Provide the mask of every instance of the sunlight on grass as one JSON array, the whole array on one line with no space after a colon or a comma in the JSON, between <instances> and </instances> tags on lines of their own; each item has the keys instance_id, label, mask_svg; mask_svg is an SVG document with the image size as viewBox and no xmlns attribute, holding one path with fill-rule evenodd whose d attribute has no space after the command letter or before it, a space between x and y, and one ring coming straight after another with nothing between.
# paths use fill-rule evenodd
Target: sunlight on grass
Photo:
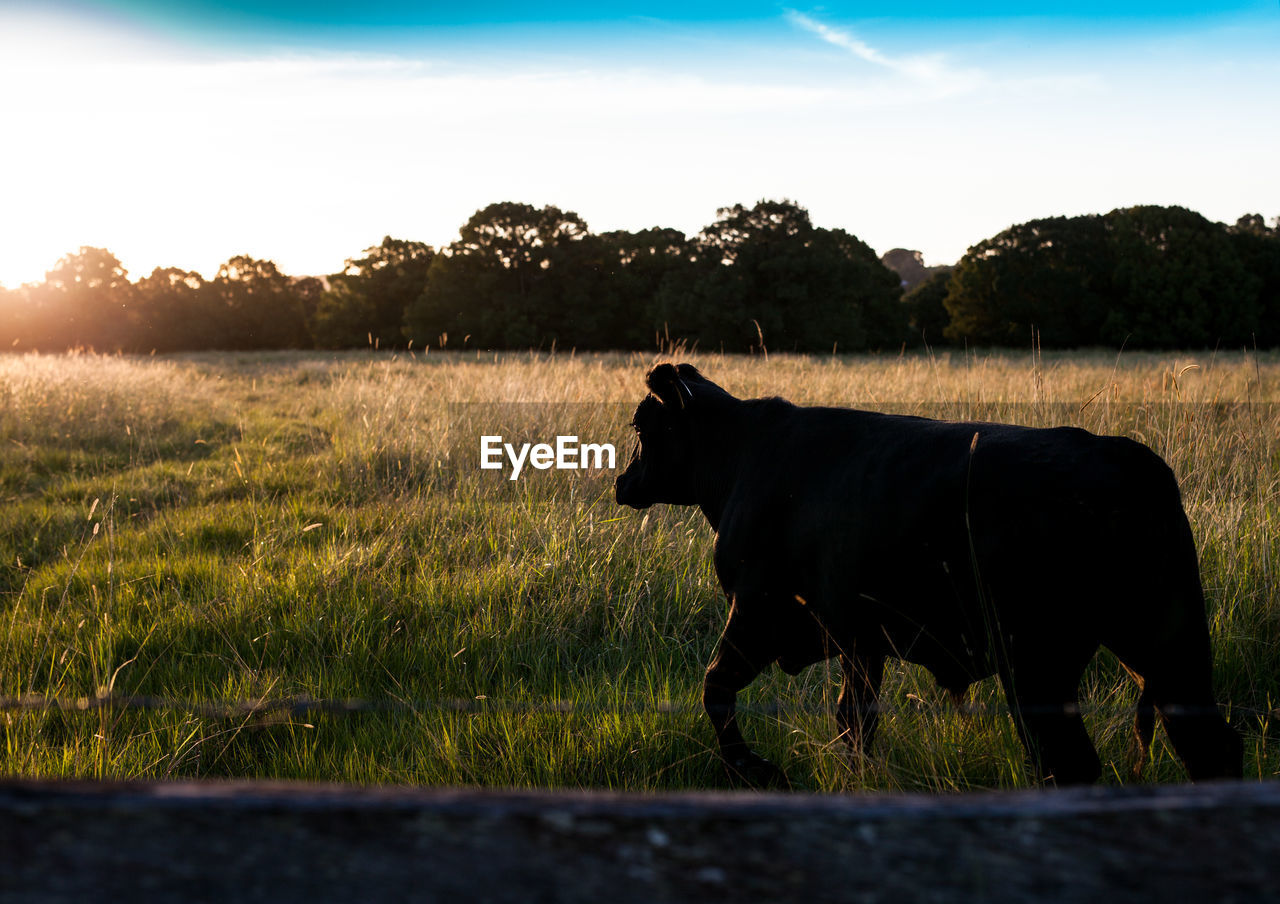
<instances>
[{"instance_id":1,"label":"sunlight on grass","mask_svg":"<svg viewBox=\"0 0 1280 904\"><path fill-rule=\"evenodd\" d=\"M623 466L650 356L438 353L417 356L279 354L128 358L85 355L0 357L0 596L4 605L0 652L5 774L68 777L236 776L433 784L650 789L722 785L709 729L699 712L700 679L725 613L710 561L712 535L698 511L658 506L644 516L613 504L611 472L531 472L518 481L478 469L478 436L492 432L523 441L570 433L617 445ZM1218 692L1246 739L1246 775L1274 776L1280 768L1267 715L1280 701L1280 618L1275 589L1280 360L1249 355L1059 354L948 355L903 357L685 356L736 395L1039 424L1067 423L1141 438L1166 457L1179 477L1201 552L1214 636ZM993 681L972 688L966 713L957 711L923 670L899 663L886 677L881 735L861 763L851 764L833 740L837 678L828 664L794 677L766 672L744 696L746 732L803 787L826 790L1007 788L1028 783L1022 752ZM1111 782L1127 780L1132 766L1129 736L1135 693L1115 659L1103 653L1086 676L1085 710ZM1146 777L1181 781L1181 766L1159 742ZM303 701L255 709L249 701Z\"/></svg>"}]
</instances>

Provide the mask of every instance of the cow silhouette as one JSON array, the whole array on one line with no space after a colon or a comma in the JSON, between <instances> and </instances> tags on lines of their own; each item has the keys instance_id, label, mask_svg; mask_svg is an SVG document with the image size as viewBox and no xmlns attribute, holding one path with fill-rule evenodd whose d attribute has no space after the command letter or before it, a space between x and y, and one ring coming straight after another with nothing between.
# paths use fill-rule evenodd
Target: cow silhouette
<instances>
[{"instance_id":1,"label":"cow silhouette","mask_svg":"<svg viewBox=\"0 0 1280 904\"><path fill-rule=\"evenodd\" d=\"M778 398L739 400L686 364L659 364L645 376L649 393L634 411L637 451L616 484L616 502L642 510L656 503L699 506L715 531L714 566L729 603L729 616L703 684L703 702L731 780L752 785L784 784L785 774L749 748L736 721L736 694L772 663L791 674L836 655L844 678L836 709L837 728L855 752L871 743L877 724L877 699L888 656L920 664L957 698L977 679L998 675L1018 732L1040 779L1060 784L1089 783L1100 777L1102 767L1079 712L1078 690L1084 669L1102 644L1113 652L1142 685L1135 726L1144 759L1157 714L1192 780L1242 775L1242 744L1219 712L1212 692L1210 642L1196 551L1174 474L1159 456L1140 442L1076 429L952 422L839 408L797 406Z\"/></svg>"}]
</instances>

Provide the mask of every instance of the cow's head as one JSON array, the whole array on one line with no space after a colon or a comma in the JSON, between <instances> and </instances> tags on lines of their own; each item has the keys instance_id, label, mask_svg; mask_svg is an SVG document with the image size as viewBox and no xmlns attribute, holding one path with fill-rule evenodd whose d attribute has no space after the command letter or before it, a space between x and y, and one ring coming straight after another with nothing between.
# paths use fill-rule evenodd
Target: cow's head
<instances>
[{"instance_id":1,"label":"cow's head","mask_svg":"<svg viewBox=\"0 0 1280 904\"><path fill-rule=\"evenodd\" d=\"M642 510L656 503L696 504L695 496L691 424L709 393L724 393L719 387L704 378L693 365L664 363L653 367L645 377L650 393L637 407L631 422L637 433L637 444L627 469L617 478L615 486L616 502Z\"/></svg>"}]
</instances>

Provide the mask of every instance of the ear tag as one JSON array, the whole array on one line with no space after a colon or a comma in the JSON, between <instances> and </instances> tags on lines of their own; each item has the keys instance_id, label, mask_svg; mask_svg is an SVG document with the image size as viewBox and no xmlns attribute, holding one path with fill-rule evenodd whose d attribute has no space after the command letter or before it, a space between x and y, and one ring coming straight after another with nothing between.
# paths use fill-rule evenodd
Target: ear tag
<instances>
[{"instance_id":1,"label":"ear tag","mask_svg":"<svg viewBox=\"0 0 1280 904\"><path fill-rule=\"evenodd\" d=\"M690 401L694 399L691 391L681 377L677 376L676 380L680 388L687 394Z\"/></svg>"}]
</instances>

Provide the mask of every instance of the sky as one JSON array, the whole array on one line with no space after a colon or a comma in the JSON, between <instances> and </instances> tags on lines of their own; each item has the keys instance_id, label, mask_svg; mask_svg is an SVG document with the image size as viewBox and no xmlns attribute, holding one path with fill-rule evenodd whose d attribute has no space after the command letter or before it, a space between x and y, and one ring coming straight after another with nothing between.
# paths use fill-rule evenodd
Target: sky
<instances>
[{"instance_id":1,"label":"sky","mask_svg":"<svg viewBox=\"0 0 1280 904\"><path fill-rule=\"evenodd\" d=\"M1014 224L1040 217L1097 213L1138 204L1182 205L1227 223L1246 213L1280 214L1280 0L1204 4L1047 0L1027 16L1024 3L790 3L663 0L646 5L570 0L545 4L314 0L216 3L163 0L0 0L0 286L41 280L60 258L84 245L111 249L136 280L165 265L212 275L233 254L270 259L292 276L331 274L387 235L445 246L474 212L495 201L515 201L576 211L595 232L668 225L694 235L731 204L786 198L805 206L818 226L846 229L876 249L918 248L928 264L953 263L972 245Z\"/></svg>"}]
</instances>

